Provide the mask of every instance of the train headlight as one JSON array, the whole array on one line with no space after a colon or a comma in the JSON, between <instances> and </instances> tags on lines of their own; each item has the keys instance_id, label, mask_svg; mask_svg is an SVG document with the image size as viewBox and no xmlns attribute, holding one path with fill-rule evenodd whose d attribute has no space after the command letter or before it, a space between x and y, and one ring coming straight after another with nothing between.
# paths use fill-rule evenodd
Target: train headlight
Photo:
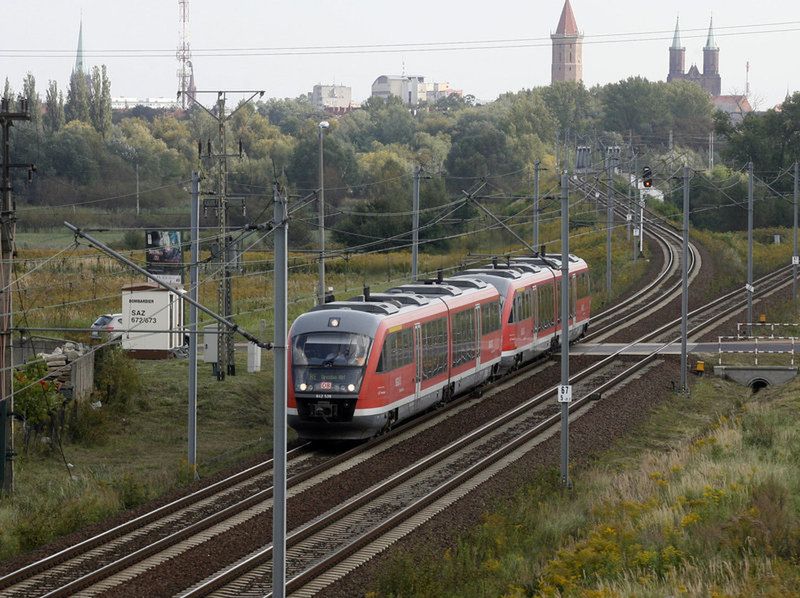
<instances>
[{"instance_id":1,"label":"train headlight","mask_svg":"<svg viewBox=\"0 0 800 598\"><path fill-rule=\"evenodd\" d=\"M301 383L299 386L299 390L302 391L306 391L308 387L308 385L304 383Z\"/></svg>"},{"instance_id":2,"label":"train headlight","mask_svg":"<svg viewBox=\"0 0 800 598\"><path fill-rule=\"evenodd\" d=\"M352 384L348 384L347 389L350 392L354 392L356 387L355 386L355 385L351 383Z\"/></svg>"}]
</instances>

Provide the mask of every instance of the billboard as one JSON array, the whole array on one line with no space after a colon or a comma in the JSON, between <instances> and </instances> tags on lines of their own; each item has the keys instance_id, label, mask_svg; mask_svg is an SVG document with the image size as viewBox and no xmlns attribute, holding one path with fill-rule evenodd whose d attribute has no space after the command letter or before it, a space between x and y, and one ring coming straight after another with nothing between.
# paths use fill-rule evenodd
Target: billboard
<instances>
[{"instance_id":1,"label":"billboard","mask_svg":"<svg viewBox=\"0 0 800 598\"><path fill-rule=\"evenodd\" d=\"M183 284L183 256L180 232L171 230L155 230L146 232L146 270L168 284Z\"/></svg>"}]
</instances>

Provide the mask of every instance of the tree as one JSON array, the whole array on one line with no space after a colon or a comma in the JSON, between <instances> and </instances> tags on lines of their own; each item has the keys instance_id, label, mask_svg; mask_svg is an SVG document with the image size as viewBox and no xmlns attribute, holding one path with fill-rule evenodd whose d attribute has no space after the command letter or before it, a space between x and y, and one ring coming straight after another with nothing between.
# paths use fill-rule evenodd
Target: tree
<instances>
[{"instance_id":1,"label":"tree","mask_svg":"<svg viewBox=\"0 0 800 598\"><path fill-rule=\"evenodd\" d=\"M541 95L546 107L557 121L559 130L564 131L570 131L585 134L595 128L600 112L600 106L597 96L585 88L582 82L554 82L553 84L541 89Z\"/></svg>"},{"instance_id":2,"label":"tree","mask_svg":"<svg viewBox=\"0 0 800 598\"><path fill-rule=\"evenodd\" d=\"M355 191L365 199L353 204L353 214L347 215L338 222L334 236L337 240L350 247L368 244L370 248L391 247L406 245L410 236L410 231L407 238L382 241L411 230L410 210L411 204L411 164L394 149L384 147L378 150L364 154L359 159L359 168L363 175L366 184ZM388 215L397 212L405 212L405 215Z\"/></svg>"},{"instance_id":3,"label":"tree","mask_svg":"<svg viewBox=\"0 0 800 598\"><path fill-rule=\"evenodd\" d=\"M91 76L90 103L90 111L91 121L96 130L105 138L110 130L112 125L111 114L111 105L110 82L107 76L106 67L104 64L101 68L97 66L93 67Z\"/></svg>"},{"instance_id":4,"label":"tree","mask_svg":"<svg viewBox=\"0 0 800 598\"><path fill-rule=\"evenodd\" d=\"M44 123L47 130L51 133L56 133L64 126L65 122L63 95L58 89L56 80L50 80L46 93Z\"/></svg>"},{"instance_id":5,"label":"tree","mask_svg":"<svg viewBox=\"0 0 800 598\"><path fill-rule=\"evenodd\" d=\"M87 123L91 123L89 83L85 74L81 71L73 71L70 81L65 108L66 121L70 122L74 120L78 120Z\"/></svg>"},{"instance_id":6,"label":"tree","mask_svg":"<svg viewBox=\"0 0 800 598\"><path fill-rule=\"evenodd\" d=\"M28 99L31 116L31 124L36 131L41 130L42 124L42 111L41 100L36 88L35 78L32 73L28 72L23 81L23 97Z\"/></svg>"},{"instance_id":7,"label":"tree","mask_svg":"<svg viewBox=\"0 0 800 598\"><path fill-rule=\"evenodd\" d=\"M714 110L707 92L698 85L689 81L674 81L674 82L658 84L659 91L663 91L665 101L669 111L675 140L686 145L695 146L706 143L703 138L712 130L714 124L713 115Z\"/></svg>"},{"instance_id":8,"label":"tree","mask_svg":"<svg viewBox=\"0 0 800 598\"><path fill-rule=\"evenodd\" d=\"M354 148L347 140L338 134L336 123L331 123L331 127L325 135L323 147L324 155L325 201L337 205L347 194L348 188L357 183L359 170ZM286 174L290 184L306 193L319 187L319 139L317 126L308 123L304 128L292 152Z\"/></svg>"},{"instance_id":9,"label":"tree","mask_svg":"<svg viewBox=\"0 0 800 598\"><path fill-rule=\"evenodd\" d=\"M376 140L383 144L399 143L408 144L412 142L416 127L415 121L408 108L399 98L392 96L385 100L375 97L369 98L364 107L372 119L374 136Z\"/></svg>"},{"instance_id":10,"label":"tree","mask_svg":"<svg viewBox=\"0 0 800 598\"><path fill-rule=\"evenodd\" d=\"M8 77L6 77L3 92L3 96L2 94L3 99L9 100L13 99L14 95L14 91L10 84Z\"/></svg>"},{"instance_id":11,"label":"tree","mask_svg":"<svg viewBox=\"0 0 800 598\"><path fill-rule=\"evenodd\" d=\"M605 130L619 132L626 135L629 131L639 136L651 136L655 134L665 139L673 123L665 101L664 94L646 79L638 76L629 78L618 83L606 85L601 92L604 116L603 126Z\"/></svg>"},{"instance_id":12,"label":"tree","mask_svg":"<svg viewBox=\"0 0 800 598\"><path fill-rule=\"evenodd\" d=\"M723 156L740 164L753 160L756 170L763 171L778 171L787 167L796 160L800 159L800 91L784 101L780 110L772 109L762 113L747 113L741 123L733 129L718 126L718 130L722 130L729 142Z\"/></svg>"},{"instance_id":13,"label":"tree","mask_svg":"<svg viewBox=\"0 0 800 598\"><path fill-rule=\"evenodd\" d=\"M447 172L452 177L470 179L482 177L505 175L519 171L522 165L521 157L515 153L509 136L502 131L490 114L481 109L471 109L462 112L452 136L452 144L446 163ZM462 185L463 181L457 181L457 185Z\"/></svg>"}]
</instances>

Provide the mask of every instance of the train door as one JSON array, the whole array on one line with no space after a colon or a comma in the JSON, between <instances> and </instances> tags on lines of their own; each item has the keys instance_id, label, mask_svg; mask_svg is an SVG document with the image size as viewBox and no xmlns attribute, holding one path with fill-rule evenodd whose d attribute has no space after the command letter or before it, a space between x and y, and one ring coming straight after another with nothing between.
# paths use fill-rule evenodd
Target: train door
<instances>
[{"instance_id":1,"label":"train door","mask_svg":"<svg viewBox=\"0 0 800 598\"><path fill-rule=\"evenodd\" d=\"M538 287L535 286L531 288L531 304L532 314L533 336L532 336L534 343L538 340L539 318L538 293Z\"/></svg>"},{"instance_id":2,"label":"train door","mask_svg":"<svg viewBox=\"0 0 800 598\"><path fill-rule=\"evenodd\" d=\"M422 341L421 324L417 323L414 328L414 341L415 371L415 398L419 400L421 393L421 387L423 368L423 364L422 357L423 353L422 346Z\"/></svg>"},{"instance_id":3,"label":"train door","mask_svg":"<svg viewBox=\"0 0 800 598\"><path fill-rule=\"evenodd\" d=\"M481 313L481 305L476 305L474 309L475 316L474 321L474 335L475 341L476 363L476 369L480 369L481 360L482 338Z\"/></svg>"}]
</instances>

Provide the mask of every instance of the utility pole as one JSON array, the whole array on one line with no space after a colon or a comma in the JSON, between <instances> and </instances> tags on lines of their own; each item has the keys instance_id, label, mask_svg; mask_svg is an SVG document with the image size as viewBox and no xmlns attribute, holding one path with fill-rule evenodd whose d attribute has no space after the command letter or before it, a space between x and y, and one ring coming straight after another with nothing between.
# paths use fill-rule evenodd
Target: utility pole
<instances>
[{"instance_id":1,"label":"utility pole","mask_svg":"<svg viewBox=\"0 0 800 598\"><path fill-rule=\"evenodd\" d=\"M558 168L560 165L560 130L556 130L555 149L555 162Z\"/></svg>"},{"instance_id":2,"label":"utility pole","mask_svg":"<svg viewBox=\"0 0 800 598\"><path fill-rule=\"evenodd\" d=\"M713 170L714 166L714 153L715 135L713 129L709 134L708 160L708 165L709 171Z\"/></svg>"},{"instance_id":3,"label":"utility pole","mask_svg":"<svg viewBox=\"0 0 800 598\"><path fill-rule=\"evenodd\" d=\"M627 186L627 203L626 226L626 240L630 243L631 236L632 214L631 208L632 194L631 177L629 172L628 177ZM632 163L633 162L629 162L628 166L629 170Z\"/></svg>"},{"instance_id":4,"label":"utility pole","mask_svg":"<svg viewBox=\"0 0 800 598\"><path fill-rule=\"evenodd\" d=\"M682 306L681 329L681 381L680 385L683 393L688 394L688 388L687 373L688 369L687 354L688 316L688 263L689 255L688 246L690 201L689 190L689 167L684 164L683 173L683 222L682 255Z\"/></svg>"},{"instance_id":5,"label":"utility pole","mask_svg":"<svg viewBox=\"0 0 800 598\"><path fill-rule=\"evenodd\" d=\"M613 217L613 204L614 200L613 189L613 165L612 167L613 159L610 155L607 162L607 231L606 248L607 252L606 269L606 286L607 296L610 297L612 292L612 239Z\"/></svg>"},{"instance_id":6,"label":"utility pole","mask_svg":"<svg viewBox=\"0 0 800 598\"><path fill-rule=\"evenodd\" d=\"M318 304L321 305L325 303L326 290L325 279L325 254L324 189L324 131L331 125L326 121L321 121L318 125L319 155L319 182L318 211L318 228L319 250L318 273Z\"/></svg>"},{"instance_id":7,"label":"utility pole","mask_svg":"<svg viewBox=\"0 0 800 598\"><path fill-rule=\"evenodd\" d=\"M196 480L198 477L196 457L197 453L197 355L198 348L197 329L197 309L194 304L190 304L189 315L189 370L188 393L188 466ZM191 209L190 280L189 296L196 303L198 299L199 226L199 212L200 176L198 171L192 171Z\"/></svg>"},{"instance_id":8,"label":"utility pole","mask_svg":"<svg viewBox=\"0 0 800 598\"><path fill-rule=\"evenodd\" d=\"M637 204L640 198L639 185L638 155L634 154L634 200ZM636 262L638 257L638 248L639 238L642 233L641 227L634 224L633 249L633 261ZM638 207L635 203L632 207L633 211L631 217L633 221L638 210Z\"/></svg>"},{"instance_id":9,"label":"utility pole","mask_svg":"<svg viewBox=\"0 0 800 598\"><path fill-rule=\"evenodd\" d=\"M217 104L219 155L217 161L217 227L220 269L220 280L218 286L218 313L224 317L230 318L232 311L232 283L228 259L228 237L227 233L228 223L227 174L228 169L227 158L227 145L225 119L225 94L219 94ZM218 358L217 363L217 371L218 379L224 379L226 374L235 375L235 362L234 345L232 337L226 329L220 329L217 339Z\"/></svg>"},{"instance_id":10,"label":"utility pole","mask_svg":"<svg viewBox=\"0 0 800 598\"><path fill-rule=\"evenodd\" d=\"M412 280L416 281L418 277L419 243L419 221L420 199L420 179L421 167L417 165L414 170L413 181L412 214Z\"/></svg>"},{"instance_id":11,"label":"utility pole","mask_svg":"<svg viewBox=\"0 0 800 598\"><path fill-rule=\"evenodd\" d=\"M232 246L232 239L228 235L228 212L229 200L240 199L244 206L244 197L236 198L228 195L228 158L242 158L242 145L240 140L238 153L227 154L227 122L244 106L257 96L262 97L265 91L195 91L190 95L179 90L179 94L204 110L218 123L218 151L213 153L211 140L207 140L207 150L206 157L210 164L214 164L215 178L214 202L217 218L217 245L219 249L216 258L218 265L219 278L217 292L217 310L225 320L232 321L233 308L231 264L236 254L236 248ZM235 375L235 350L232 331L229 327L218 328L217 365L216 372L218 380L223 380L226 375ZM236 93L251 94L236 109L226 114L226 93ZM210 110L197 100L197 96L209 93L217 94L216 112Z\"/></svg>"},{"instance_id":12,"label":"utility pole","mask_svg":"<svg viewBox=\"0 0 800 598\"><path fill-rule=\"evenodd\" d=\"M533 247L538 248L539 246L539 226L540 222L539 201L540 200L539 191L540 168L541 164L539 160L536 160L534 164L534 186L533 209L534 210L533 217Z\"/></svg>"},{"instance_id":13,"label":"utility pole","mask_svg":"<svg viewBox=\"0 0 800 598\"><path fill-rule=\"evenodd\" d=\"M752 336L753 308L753 296L754 292L753 281L753 202L754 184L753 161L748 162L748 251L747 274L747 283L746 287L747 297L747 312L748 336Z\"/></svg>"},{"instance_id":14,"label":"utility pole","mask_svg":"<svg viewBox=\"0 0 800 598\"><path fill-rule=\"evenodd\" d=\"M135 166L136 182L136 213L138 217L140 214L140 189L139 170L139 166L138 161Z\"/></svg>"},{"instance_id":15,"label":"utility pole","mask_svg":"<svg viewBox=\"0 0 800 598\"><path fill-rule=\"evenodd\" d=\"M800 256L798 253L798 218L799 172L799 166L797 160L794 164L794 186L793 203L794 221L793 256L792 260L793 268L793 297L795 309L796 314L798 310L797 277L798 279L798 264L800 264Z\"/></svg>"},{"instance_id":16,"label":"utility pole","mask_svg":"<svg viewBox=\"0 0 800 598\"><path fill-rule=\"evenodd\" d=\"M569 204L568 187L569 181L567 172L562 170L561 181L561 283L561 304L560 309L561 319L561 383L558 395L558 401L561 406L561 478L562 484L566 489L571 489L572 485L569 475L569 409L572 398L572 388L569 382L569 330L568 326L569 318Z\"/></svg>"},{"instance_id":17,"label":"utility pole","mask_svg":"<svg viewBox=\"0 0 800 598\"><path fill-rule=\"evenodd\" d=\"M286 564L286 487L287 466L286 462L287 438L286 434L287 420L287 282L288 275L287 258L288 247L287 240L288 219L285 198L277 182L273 185L274 201L274 210L273 214L275 263L274 268L274 349L273 432L273 527L272 595L276 598L285 598Z\"/></svg>"},{"instance_id":18,"label":"utility pole","mask_svg":"<svg viewBox=\"0 0 800 598\"><path fill-rule=\"evenodd\" d=\"M0 301L0 380L0 430L2 457L3 462L0 471L0 486L5 493L12 493L14 489L14 473L13 376L13 357L12 338L13 316L12 287L15 227L16 222L15 205L12 199L11 168L28 168L30 177L35 168L32 164L12 164L10 153L10 131L14 121L25 121L31 119L30 108L27 99L19 98L17 110L11 110L11 98L1 98L0 103L0 126L2 130L2 210L0 214Z\"/></svg>"}]
</instances>

